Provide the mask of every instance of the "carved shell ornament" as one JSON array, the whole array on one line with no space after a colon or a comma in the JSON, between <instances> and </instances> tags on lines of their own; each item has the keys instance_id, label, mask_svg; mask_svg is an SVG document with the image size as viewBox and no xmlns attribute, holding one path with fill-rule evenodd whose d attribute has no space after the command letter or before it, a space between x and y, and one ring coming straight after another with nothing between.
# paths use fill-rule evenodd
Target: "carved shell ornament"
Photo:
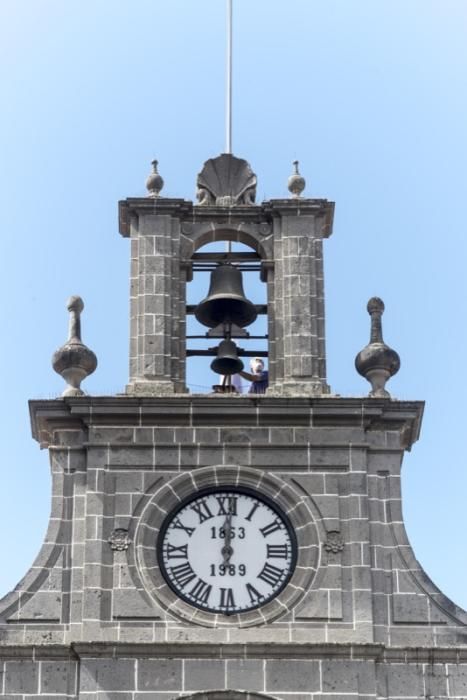
<instances>
[{"instance_id":1,"label":"carved shell ornament","mask_svg":"<svg viewBox=\"0 0 467 700\"><path fill-rule=\"evenodd\" d=\"M222 154L216 158L207 160L197 178L197 198L200 205L232 206L241 205L253 205L255 201L257 179L247 161L238 158L230 154Z\"/></svg>"}]
</instances>

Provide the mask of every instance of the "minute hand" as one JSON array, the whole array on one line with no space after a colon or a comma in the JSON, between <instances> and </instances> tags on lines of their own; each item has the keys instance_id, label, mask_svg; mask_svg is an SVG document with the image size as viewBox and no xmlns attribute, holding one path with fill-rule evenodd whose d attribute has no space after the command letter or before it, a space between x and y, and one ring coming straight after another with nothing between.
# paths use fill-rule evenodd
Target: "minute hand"
<instances>
[{"instance_id":1,"label":"minute hand","mask_svg":"<svg viewBox=\"0 0 467 700\"><path fill-rule=\"evenodd\" d=\"M225 534L224 543L221 551L223 558L224 565L229 564L233 551L231 546L232 532L231 521L232 517L232 513L229 513L226 518L223 528Z\"/></svg>"}]
</instances>

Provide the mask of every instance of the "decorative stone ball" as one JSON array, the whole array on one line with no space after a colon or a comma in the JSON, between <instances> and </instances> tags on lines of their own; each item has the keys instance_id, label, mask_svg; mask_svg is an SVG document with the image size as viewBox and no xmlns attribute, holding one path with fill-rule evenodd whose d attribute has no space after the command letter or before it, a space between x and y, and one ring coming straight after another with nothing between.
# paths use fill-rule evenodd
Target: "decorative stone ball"
<instances>
[{"instance_id":1,"label":"decorative stone ball","mask_svg":"<svg viewBox=\"0 0 467 700\"><path fill-rule=\"evenodd\" d=\"M391 377L398 372L400 368L400 358L396 351L392 349L384 343L371 343L359 352L355 360L355 366L359 374L366 377L368 373L373 370L386 370Z\"/></svg>"},{"instance_id":2,"label":"decorative stone ball","mask_svg":"<svg viewBox=\"0 0 467 700\"><path fill-rule=\"evenodd\" d=\"M294 173L288 178L288 188L292 195L298 199L305 188L306 184L305 178L299 173L298 167L299 162L295 160L293 164L295 169Z\"/></svg>"},{"instance_id":3,"label":"decorative stone ball","mask_svg":"<svg viewBox=\"0 0 467 700\"><path fill-rule=\"evenodd\" d=\"M158 163L157 159L152 161L153 170L148 177L146 181L146 186L150 197L158 197L160 192L164 185L164 181L157 169Z\"/></svg>"},{"instance_id":4,"label":"decorative stone ball","mask_svg":"<svg viewBox=\"0 0 467 700\"><path fill-rule=\"evenodd\" d=\"M67 301L67 310L71 312L71 311L75 311L79 314L83 311L84 307L84 303L81 297L76 295L74 295L69 297Z\"/></svg>"},{"instance_id":5,"label":"decorative stone ball","mask_svg":"<svg viewBox=\"0 0 467 700\"><path fill-rule=\"evenodd\" d=\"M374 313L378 313L382 314L385 310L385 306L383 300L378 297L372 297L368 302L367 306L367 310L370 315Z\"/></svg>"}]
</instances>

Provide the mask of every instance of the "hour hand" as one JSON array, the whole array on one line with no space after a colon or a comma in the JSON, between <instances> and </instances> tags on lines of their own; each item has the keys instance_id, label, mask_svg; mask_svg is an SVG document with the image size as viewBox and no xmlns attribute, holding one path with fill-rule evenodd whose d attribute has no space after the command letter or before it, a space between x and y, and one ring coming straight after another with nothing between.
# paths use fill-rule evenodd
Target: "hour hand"
<instances>
[{"instance_id":1,"label":"hour hand","mask_svg":"<svg viewBox=\"0 0 467 700\"><path fill-rule=\"evenodd\" d=\"M229 513L226 518L223 528L225 534L224 543L222 548L221 553L223 557L223 561L224 565L229 564L231 557L233 553L233 549L231 546L231 538L232 532L231 527L232 513Z\"/></svg>"}]
</instances>

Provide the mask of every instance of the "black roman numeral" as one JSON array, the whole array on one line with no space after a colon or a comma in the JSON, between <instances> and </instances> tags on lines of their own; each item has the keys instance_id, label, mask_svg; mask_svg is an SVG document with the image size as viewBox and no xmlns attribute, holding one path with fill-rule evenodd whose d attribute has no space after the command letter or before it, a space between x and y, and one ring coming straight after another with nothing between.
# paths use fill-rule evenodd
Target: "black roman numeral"
<instances>
[{"instance_id":1,"label":"black roman numeral","mask_svg":"<svg viewBox=\"0 0 467 700\"><path fill-rule=\"evenodd\" d=\"M246 587L250 597L251 603L254 604L261 600L264 596L259 593L250 583L246 583Z\"/></svg>"},{"instance_id":2,"label":"black roman numeral","mask_svg":"<svg viewBox=\"0 0 467 700\"><path fill-rule=\"evenodd\" d=\"M248 515L245 519L249 521L251 521L252 517L259 506L259 503L255 503L253 507L250 511Z\"/></svg>"},{"instance_id":3,"label":"black roman numeral","mask_svg":"<svg viewBox=\"0 0 467 700\"><path fill-rule=\"evenodd\" d=\"M264 581L273 587L277 585L281 579L285 571L266 562L261 572L258 576L258 578Z\"/></svg>"},{"instance_id":4,"label":"black roman numeral","mask_svg":"<svg viewBox=\"0 0 467 700\"><path fill-rule=\"evenodd\" d=\"M188 546L187 544L180 546L174 546L167 542L166 554L168 559L181 558L188 558L188 554L187 552Z\"/></svg>"},{"instance_id":5,"label":"black roman numeral","mask_svg":"<svg viewBox=\"0 0 467 700\"><path fill-rule=\"evenodd\" d=\"M189 582L193 580L196 576L189 562L169 568L173 577L182 588L186 586Z\"/></svg>"},{"instance_id":6,"label":"black roman numeral","mask_svg":"<svg viewBox=\"0 0 467 700\"><path fill-rule=\"evenodd\" d=\"M260 530L264 537L266 537L276 531L282 528L282 524L280 520L276 519L270 523L266 526L262 528L260 528Z\"/></svg>"},{"instance_id":7,"label":"black roman numeral","mask_svg":"<svg viewBox=\"0 0 467 700\"><path fill-rule=\"evenodd\" d=\"M192 528L184 525L183 524L178 517L172 521L172 527L175 529L179 529L183 530L187 533L190 538L196 528Z\"/></svg>"},{"instance_id":8,"label":"black roman numeral","mask_svg":"<svg viewBox=\"0 0 467 700\"><path fill-rule=\"evenodd\" d=\"M193 588L190 592L190 595L194 598L200 603L207 604L212 588L212 586L207 583L199 578Z\"/></svg>"},{"instance_id":9,"label":"black roman numeral","mask_svg":"<svg viewBox=\"0 0 467 700\"><path fill-rule=\"evenodd\" d=\"M234 596L232 588L220 588L220 607L225 608L235 608Z\"/></svg>"},{"instance_id":10,"label":"black roman numeral","mask_svg":"<svg viewBox=\"0 0 467 700\"><path fill-rule=\"evenodd\" d=\"M190 507L195 512L196 512L199 517L199 522L200 524L209 519L213 517L213 513L210 510L206 502L201 500L199 503L195 503Z\"/></svg>"},{"instance_id":11,"label":"black roman numeral","mask_svg":"<svg viewBox=\"0 0 467 700\"><path fill-rule=\"evenodd\" d=\"M216 496L219 506L219 510L217 515L237 515L237 497L233 496Z\"/></svg>"},{"instance_id":12,"label":"black roman numeral","mask_svg":"<svg viewBox=\"0 0 467 700\"><path fill-rule=\"evenodd\" d=\"M267 544L267 558L282 558L287 559L288 555L288 544L276 545L271 545Z\"/></svg>"}]
</instances>

